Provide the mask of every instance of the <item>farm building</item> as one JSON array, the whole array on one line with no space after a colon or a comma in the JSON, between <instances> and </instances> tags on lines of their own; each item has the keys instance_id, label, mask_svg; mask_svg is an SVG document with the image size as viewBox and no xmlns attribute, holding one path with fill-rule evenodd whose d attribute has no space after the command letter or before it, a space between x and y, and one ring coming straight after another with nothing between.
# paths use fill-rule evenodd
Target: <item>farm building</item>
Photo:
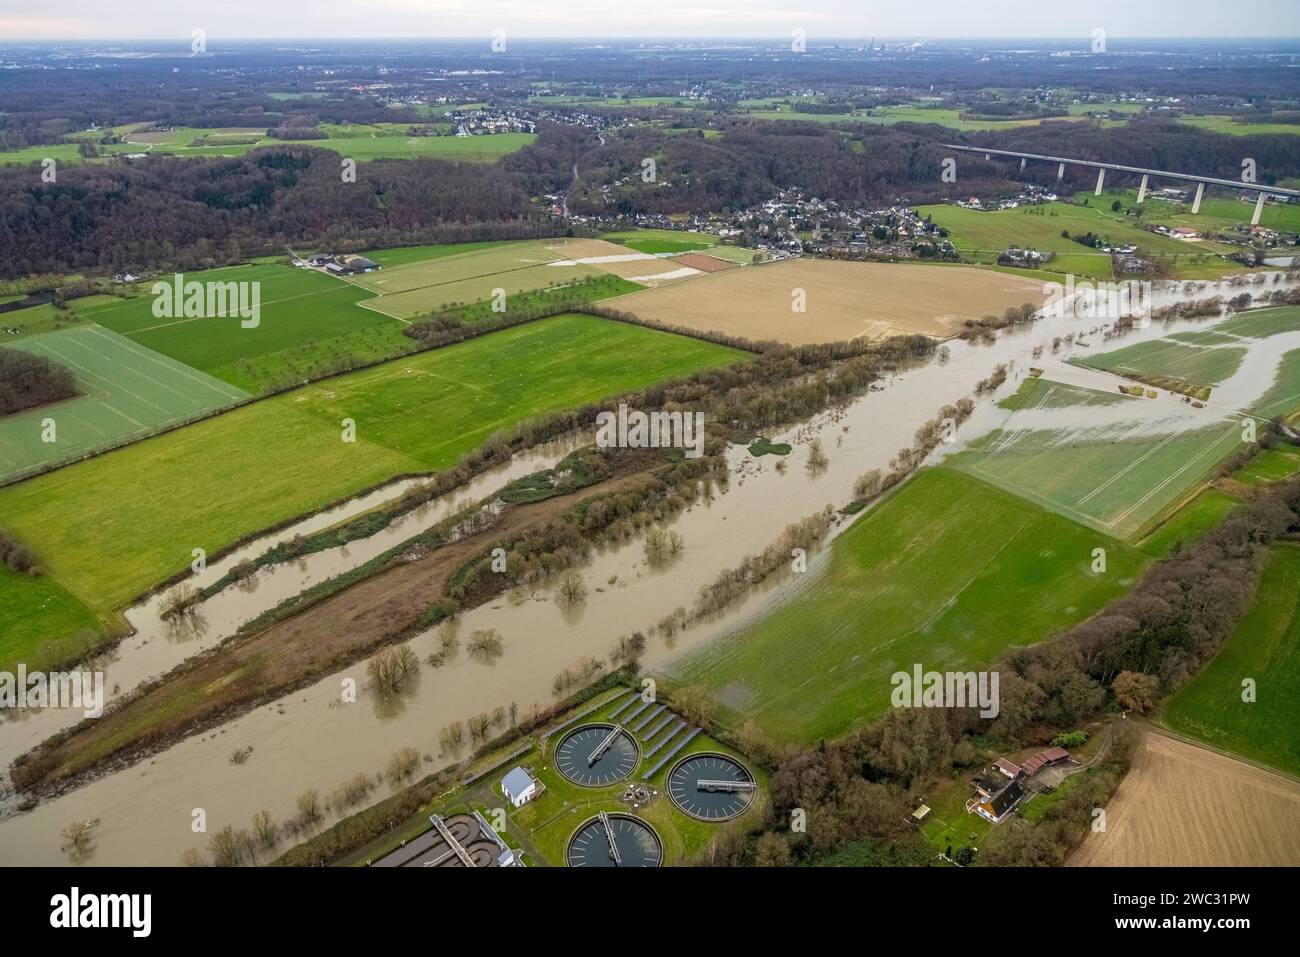
<instances>
[{"instance_id":1,"label":"farm building","mask_svg":"<svg viewBox=\"0 0 1300 957\"><path fill-rule=\"evenodd\" d=\"M1055 746L1040 751L1023 761L1023 770L1027 776L1031 776L1046 767L1069 760L1069 753L1063 748Z\"/></svg>"},{"instance_id":2,"label":"farm building","mask_svg":"<svg viewBox=\"0 0 1300 957\"><path fill-rule=\"evenodd\" d=\"M536 781L522 767L515 767L505 775L501 782L501 789L503 794L511 803L516 808L520 807L536 796L538 788Z\"/></svg>"},{"instance_id":3,"label":"farm building","mask_svg":"<svg viewBox=\"0 0 1300 957\"><path fill-rule=\"evenodd\" d=\"M999 757L995 764L996 769L1009 778L1014 779L1021 773L1022 768L1018 765L1004 757Z\"/></svg>"},{"instance_id":4,"label":"farm building","mask_svg":"<svg viewBox=\"0 0 1300 957\"><path fill-rule=\"evenodd\" d=\"M345 271L349 273L368 273L382 268L379 264L366 257L358 255L338 256L337 261L341 263Z\"/></svg>"}]
</instances>

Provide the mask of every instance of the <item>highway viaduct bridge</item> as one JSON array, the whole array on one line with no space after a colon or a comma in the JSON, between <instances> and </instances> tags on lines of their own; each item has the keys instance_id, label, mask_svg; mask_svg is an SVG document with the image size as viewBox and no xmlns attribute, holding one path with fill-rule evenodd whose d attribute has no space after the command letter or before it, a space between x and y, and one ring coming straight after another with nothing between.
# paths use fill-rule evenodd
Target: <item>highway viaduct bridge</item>
<instances>
[{"instance_id":1,"label":"highway viaduct bridge","mask_svg":"<svg viewBox=\"0 0 1300 957\"><path fill-rule=\"evenodd\" d=\"M1106 170L1142 175L1137 199L1139 205L1145 200L1149 179L1153 177L1197 183L1197 187L1191 213L1198 214L1206 184L1243 191L1259 193L1250 224L1258 226L1266 195L1291 199L1300 198L1300 191L1248 182L1086 160L954 144L945 144L946 148L972 153L983 154L985 158L1002 157L1020 159L1020 171L1024 171L1027 161L1031 160L1058 164L1058 182L1062 179L1067 165L1094 168L1098 170L1095 195L1102 194Z\"/></svg>"}]
</instances>

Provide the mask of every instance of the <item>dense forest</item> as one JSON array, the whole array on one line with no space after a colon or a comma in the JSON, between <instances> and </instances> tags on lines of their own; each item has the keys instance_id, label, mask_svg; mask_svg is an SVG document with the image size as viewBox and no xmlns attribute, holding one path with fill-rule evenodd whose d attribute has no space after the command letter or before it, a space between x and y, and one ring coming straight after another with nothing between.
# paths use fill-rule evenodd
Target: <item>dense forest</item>
<instances>
[{"instance_id":1,"label":"dense forest","mask_svg":"<svg viewBox=\"0 0 1300 957\"><path fill-rule=\"evenodd\" d=\"M0 348L0 416L77 395L75 378L70 370L52 360L16 349Z\"/></svg>"},{"instance_id":2,"label":"dense forest","mask_svg":"<svg viewBox=\"0 0 1300 957\"><path fill-rule=\"evenodd\" d=\"M807 195L865 204L920 203L1017 191L1013 164L964 155L959 188L938 177L953 131L938 126L905 123L893 126L775 122L739 118L724 122L718 136L648 127L624 128L599 140L590 129L544 123L537 141L493 166L421 159L361 163L354 183L342 182L338 154L301 145L270 146L233 159L158 159L63 168L56 183L42 183L30 168L0 168L0 278L75 270L98 272L201 267L282 251L287 244L359 249L400 244L536 237L565 232L532 198L567 189L571 212L588 215L731 212L765 200L780 189L798 187ZM1069 122L967 135L966 142L1000 148L1061 153L1138 165L1239 177L1243 156L1255 159L1262 183L1300 175L1300 156L1287 137L1215 135L1171 122L1144 122L1142 134ZM1032 179L1055 184L1055 169L1039 164L1026 173ZM1083 188L1093 181L1086 171L1067 171L1067 187ZM656 161L653 182L641 178L646 158Z\"/></svg>"},{"instance_id":3,"label":"dense forest","mask_svg":"<svg viewBox=\"0 0 1300 957\"><path fill-rule=\"evenodd\" d=\"M34 47L6 51L0 78L0 150L69 143L73 133L89 153L97 140L119 142L114 127L143 123L156 130L234 128L302 138L327 136L321 124L427 124L445 121L444 111L468 103L536 111L539 88L598 98L594 105L554 106L537 117L537 141L491 166L414 159L361 163L355 184L342 182L338 154L299 145L270 146L236 159L117 158L89 166L60 165L56 184L43 181L39 166L0 167L0 278L79 271L91 273L195 268L283 251L286 244L356 250L386 245L548 235L563 231L538 201L544 194L567 193L571 212L588 215L734 212L794 186L810 196L878 206L1014 193L1022 179L1012 164L963 156L959 186L940 181L941 163L955 137L968 143L1239 177L1244 157L1254 160L1263 183L1300 175L1300 154L1288 136L1228 136L1151 118L1118 129L1052 120L1062 104L1043 91L1063 87L1101 101L1119 91L1156 97L1177 92L1181 109L1292 118L1299 86L1281 61L1247 45L1212 57L1189 45L1113 46L1100 72L1096 58L1055 40L1068 57L1051 56L1052 42L1031 51L992 43L977 52L957 44L929 43L906 50L829 44L804 57L762 40L725 50L666 47L652 53L618 43L576 49L561 42L520 43L499 56L471 41L385 45L382 78L372 64L373 49L339 41L306 51L247 42L192 58L185 43L144 43L139 56ZM827 113L913 101L923 89L931 105L972 115L1046 118L1042 125L966 134L935 124L836 123ZM765 96L783 99L809 122L761 120L746 114L746 103ZM1030 180L1054 184L1056 171L1040 164L1025 173ZM1083 171L1070 170L1067 187L1091 185ZM790 93L802 88L822 91L816 103ZM674 108L634 98L675 97ZM648 158L656 164L653 180L641 178Z\"/></svg>"},{"instance_id":4,"label":"dense forest","mask_svg":"<svg viewBox=\"0 0 1300 957\"><path fill-rule=\"evenodd\" d=\"M355 182L343 182L337 153L300 146L259 149L238 159L204 160L160 159L141 164L91 165L61 169L57 183L41 183L28 168L0 168L0 277L73 270L182 269L235 261L244 256L284 252L284 244L330 245L354 249L415 243L524 238L555 234L557 224L531 215L527 195L507 172L497 167L418 159L360 164Z\"/></svg>"}]
</instances>

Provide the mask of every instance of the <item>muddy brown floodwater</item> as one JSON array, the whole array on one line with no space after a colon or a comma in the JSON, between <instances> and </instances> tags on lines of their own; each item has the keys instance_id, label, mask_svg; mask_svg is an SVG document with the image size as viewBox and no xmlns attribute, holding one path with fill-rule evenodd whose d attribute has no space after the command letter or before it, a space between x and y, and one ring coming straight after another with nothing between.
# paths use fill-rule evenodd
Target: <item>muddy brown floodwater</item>
<instances>
[{"instance_id":1,"label":"muddy brown floodwater","mask_svg":"<svg viewBox=\"0 0 1300 957\"><path fill-rule=\"evenodd\" d=\"M742 447L728 453L733 477L726 490L688 509L669 524L685 539L682 555L665 568L648 567L640 538L601 550L581 570L590 594L582 607L569 613L541 589L518 605L505 598L461 615L461 639L475 629L494 628L503 636L503 656L487 665L463 651L439 669L423 667L415 684L394 704L383 704L366 691L351 705L339 701L344 678L365 686L364 661L147 759L0 822L0 859L31 864L63 863L58 832L73 820L98 819L91 864L177 864L186 848L205 849L209 835L227 824L247 829L255 812L265 809L280 821L293 815L295 796L311 787L326 795L356 772L378 773L395 751L410 745L428 756L426 773L458 758L439 754L438 731L448 723L515 703L522 714L551 703L554 676L588 656L605 659L619 636L647 629L680 604L690 609L703 585L775 539L786 524L851 498L854 479L870 468L885 468L897 450L912 443L914 430L946 404L971 393L997 363L1008 363L1012 373L994 397L983 399L952 445L941 446L934 456L946 456L1001 425L1008 413L993 403L1018 388L1031 364L1077 383L1112 390L1119 379L1063 365L1079 346L1051 355L1052 338L1100 327L1102 322L1057 316L1003 334L992 344L949 342L950 355L897 374L841 410L823 413L769 438L796 444L784 473L775 470L775 457L752 459ZM437 519L431 514L337 554L268 571L251 596L233 588L203 605L212 637L321 578L351 566ZM824 549L811 559L808 573L758 589L723 615L678 634L672 643L654 636L642 663L651 670L662 669L678 655L729 633L815 579L828 554ZM1283 340L1275 337L1252 344L1242 372L1220 386L1200 425L1222 418L1271 386ZM187 649L158 651L168 640L158 633L136 648L124 647L117 673L143 676L186 657ZM1046 427L1069 428L1084 416L1141 416L1123 404L1042 410ZM1124 335L1124 346L1214 321L1201 319L1159 323ZM1157 291L1156 304L1240 290L1211 284L1188 291L1182 286ZM9 754L27 749L10 740L39 738L21 723L0 727L0 740ZM812 437L820 437L830 464L816 475L805 468ZM441 646L431 631L408 642L422 661ZM555 448L528 465L509 466L511 476L534 471L563 453ZM457 500L484 495L507 477L500 473ZM207 835L191 832L192 811L206 811ZM253 747L244 764L231 763L232 752ZM1172 418L1185 414L1183 406L1161 403ZM1101 335L1088 335L1092 352L1103 348ZM267 541L249 545L249 555L269 548ZM1046 344L1043 358L1032 359L1033 349Z\"/></svg>"}]
</instances>

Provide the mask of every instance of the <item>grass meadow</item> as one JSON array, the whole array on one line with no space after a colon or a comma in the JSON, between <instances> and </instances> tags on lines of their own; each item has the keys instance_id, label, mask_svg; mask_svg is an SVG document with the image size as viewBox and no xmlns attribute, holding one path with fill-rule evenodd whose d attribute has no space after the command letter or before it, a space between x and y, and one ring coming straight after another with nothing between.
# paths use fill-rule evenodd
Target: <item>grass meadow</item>
<instances>
[{"instance_id":1,"label":"grass meadow","mask_svg":"<svg viewBox=\"0 0 1300 957\"><path fill-rule=\"evenodd\" d=\"M86 607L47 575L36 577L15 572L0 563L0 671L11 671L22 661L35 670L38 666L31 656L41 643L47 639L68 637L83 629L96 632L100 631L100 622Z\"/></svg>"},{"instance_id":2,"label":"grass meadow","mask_svg":"<svg viewBox=\"0 0 1300 957\"><path fill-rule=\"evenodd\" d=\"M1002 428L981 439L949 461L954 467L1118 539L1129 539L1198 482L1241 443L1238 425L1220 422L1200 429L1182 429L1172 424L1162 433L1159 418L1136 425L1132 422L1062 429L1017 429L1014 413Z\"/></svg>"},{"instance_id":3,"label":"grass meadow","mask_svg":"<svg viewBox=\"0 0 1300 957\"><path fill-rule=\"evenodd\" d=\"M1140 222L1194 228L1200 230L1229 230L1236 226L1249 226L1252 217L1257 195L1249 193L1236 194L1238 198L1211 194L1204 196L1198 214L1192 215L1190 203L1181 203L1149 195L1141 206L1136 203L1137 189L1109 189L1097 198L1092 191L1084 191L1074 194L1077 202L1087 201L1095 207L1109 212L1113 202L1118 200L1125 211L1140 211ZM1267 202L1261 214L1260 226L1290 232L1300 231L1300 205L1283 202Z\"/></svg>"},{"instance_id":4,"label":"grass meadow","mask_svg":"<svg viewBox=\"0 0 1300 957\"><path fill-rule=\"evenodd\" d=\"M1295 733L1300 716L1300 673L1295 664L1300 655L1300 546L1284 542L1273 547L1260 580L1254 604L1215 657L1200 673L1165 701L1160 720L1174 730L1223 749L1300 776L1300 740ZM1256 685L1256 701L1243 701L1243 681L1252 678Z\"/></svg>"},{"instance_id":5,"label":"grass meadow","mask_svg":"<svg viewBox=\"0 0 1300 957\"><path fill-rule=\"evenodd\" d=\"M655 255L664 254L672 254L711 249L719 243L719 239L716 235L708 233L700 233L663 229L637 229L603 234L600 238L625 246L637 252Z\"/></svg>"},{"instance_id":6,"label":"grass meadow","mask_svg":"<svg viewBox=\"0 0 1300 957\"><path fill-rule=\"evenodd\" d=\"M195 546L214 553L241 538L399 475L447 468L491 434L530 417L599 400L605 396L739 360L744 354L700 341L582 315L565 315L523 325L453 346L411 356L284 394L0 490L0 523L33 548L42 564L60 583L98 614L122 608L141 592L187 566ZM356 443L342 442L342 419L356 420Z\"/></svg>"},{"instance_id":7,"label":"grass meadow","mask_svg":"<svg viewBox=\"0 0 1300 957\"><path fill-rule=\"evenodd\" d=\"M671 670L683 682L705 684L737 722L753 719L776 742L805 744L846 733L856 722L876 720L890 708L891 674L920 663L928 670L963 670L989 665L1008 647L1034 643L1090 615L1130 586L1147 560L1136 550L960 472L941 467L925 469L862 517L833 542L828 562L819 574L771 615L689 656ZM1104 575L1091 572L1092 550L1105 547L1109 561Z\"/></svg>"},{"instance_id":8,"label":"grass meadow","mask_svg":"<svg viewBox=\"0 0 1300 957\"><path fill-rule=\"evenodd\" d=\"M145 437L164 427L242 401L249 395L233 386L136 344L127 338L97 325L86 325L20 339L5 348L18 349L53 360L74 372L79 396L0 417L0 479L10 479L120 443ZM54 442L46 441L46 420L54 421Z\"/></svg>"},{"instance_id":9,"label":"grass meadow","mask_svg":"<svg viewBox=\"0 0 1300 957\"><path fill-rule=\"evenodd\" d=\"M372 294L365 290L315 271L278 264L266 264L230 267L185 274L186 281L260 283L260 324L244 329L238 316L199 318L157 318L153 312L152 282L141 283L137 297L112 300L80 310L82 315L150 349L251 392L257 392L300 366L303 347L323 360L330 357L338 338L365 333L389 344L388 355L402 350L405 341L401 336L402 325L381 314L357 307ZM170 283L170 275L158 279Z\"/></svg>"},{"instance_id":10,"label":"grass meadow","mask_svg":"<svg viewBox=\"0 0 1300 957\"><path fill-rule=\"evenodd\" d=\"M182 127L156 133L130 128L119 129L126 142L96 146L100 155L88 158L80 156L80 142L75 141L0 152L0 165L30 165L51 157L61 165L109 162L117 155L138 153L211 158L241 156L254 149L289 144L327 149L362 162L380 159L437 158L463 162L491 163L534 142L536 133L502 133L473 136L406 136L406 124L389 124L346 126L326 123L321 128L329 134L328 138L296 140L267 137L265 127L242 129L221 129ZM76 138L96 143L97 137L82 136Z\"/></svg>"},{"instance_id":11,"label":"grass meadow","mask_svg":"<svg viewBox=\"0 0 1300 957\"><path fill-rule=\"evenodd\" d=\"M1095 204L1086 207L1055 203L992 211L973 210L950 205L917 206L916 211L949 231L949 239L965 257L990 265L1011 244L1056 254L1043 268L1050 272L1110 280L1112 273L1110 254L1092 249L1060 234L1065 230L1073 236L1091 232L1116 243L1133 243L1146 253L1171 258L1175 261L1174 275L1187 278L1216 277L1240 268L1214 254L1227 248L1204 243L1191 244L1142 230L1124 217L1115 215Z\"/></svg>"},{"instance_id":12,"label":"grass meadow","mask_svg":"<svg viewBox=\"0 0 1300 957\"><path fill-rule=\"evenodd\" d=\"M1228 378L1236 371L1246 354L1246 349L1227 346L1198 345L1162 339L1140 343L1093 355L1080 356L1070 361L1074 364L1127 376L1163 388L1179 387L1175 391L1196 392L1201 399L1208 398L1213 387Z\"/></svg>"}]
</instances>

